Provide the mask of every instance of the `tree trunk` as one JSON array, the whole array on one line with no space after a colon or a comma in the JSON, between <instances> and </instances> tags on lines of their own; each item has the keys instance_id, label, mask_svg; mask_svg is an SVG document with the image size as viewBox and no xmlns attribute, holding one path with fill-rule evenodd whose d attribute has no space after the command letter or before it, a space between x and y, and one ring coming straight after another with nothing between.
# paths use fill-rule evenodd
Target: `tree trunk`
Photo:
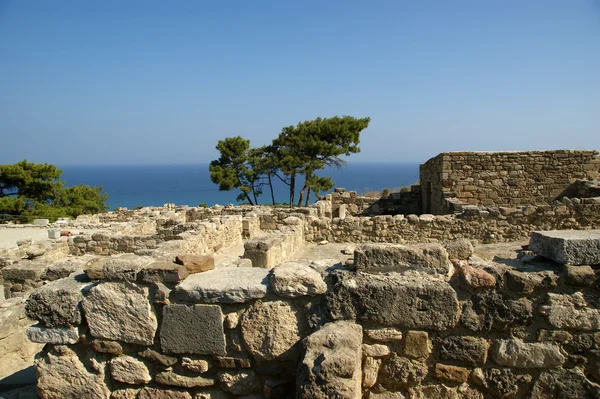
<instances>
[{"instance_id":1,"label":"tree trunk","mask_svg":"<svg viewBox=\"0 0 600 399\"><path fill-rule=\"evenodd\" d=\"M250 205L254 205L254 204L251 199L249 195L249 193L245 193L247 199Z\"/></svg>"},{"instance_id":2,"label":"tree trunk","mask_svg":"<svg viewBox=\"0 0 600 399\"><path fill-rule=\"evenodd\" d=\"M272 199L272 203L274 207L276 205L275 200L273 188L271 176L271 173L267 173L270 190Z\"/></svg>"},{"instance_id":3,"label":"tree trunk","mask_svg":"<svg viewBox=\"0 0 600 399\"><path fill-rule=\"evenodd\" d=\"M309 180L312 176L312 172L310 173L306 173L305 175L305 179L304 184L301 190L300 191L300 195L299 200L297 206L300 207L301 207L303 202L306 191L308 187L308 184Z\"/></svg>"},{"instance_id":4,"label":"tree trunk","mask_svg":"<svg viewBox=\"0 0 600 399\"><path fill-rule=\"evenodd\" d=\"M305 203L305 207L308 207L311 194L311 189L312 188L308 187L306 200Z\"/></svg>"},{"instance_id":5,"label":"tree trunk","mask_svg":"<svg viewBox=\"0 0 600 399\"><path fill-rule=\"evenodd\" d=\"M292 174L290 177L290 198L289 207L292 208L293 206L294 199L295 195L295 174Z\"/></svg>"}]
</instances>

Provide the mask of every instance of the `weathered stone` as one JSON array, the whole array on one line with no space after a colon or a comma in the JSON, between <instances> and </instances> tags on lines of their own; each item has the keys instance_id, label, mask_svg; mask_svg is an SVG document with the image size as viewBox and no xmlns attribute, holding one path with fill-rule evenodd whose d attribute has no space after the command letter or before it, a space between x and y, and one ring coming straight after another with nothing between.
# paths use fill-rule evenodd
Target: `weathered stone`
<instances>
[{"instance_id":1,"label":"weathered stone","mask_svg":"<svg viewBox=\"0 0 600 399\"><path fill-rule=\"evenodd\" d=\"M538 342L565 342L570 341L574 338L571 334L565 331L555 330L547 330L543 329L538 331Z\"/></svg>"},{"instance_id":2,"label":"weathered stone","mask_svg":"<svg viewBox=\"0 0 600 399\"><path fill-rule=\"evenodd\" d=\"M374 272L380 273L393 271L395 272L416 271L431 274L441 275L449 277L452 268L446 250L439 244L416 244L412 245L390 244L362 244L355 249L354 256L354 266L357 271Z\"/></svg>"},{"instance_id":3,"label":"weathered stone","mask_svg":"<svg viewBox=\"0 0 600 399\"><path fill-rule=\"evenodd\" d=\"M496 283L496 278L485 270L473 267L467 264L460 264L458 271L463 280L466 284L472 288L483 288L494 287Z\"/></svg>"},{"instance_id":4,"label":"weathered stone","mask_svg":"<svg viewBox=\"0 0 600 399\"><path fill-rule=\"evenodd\" d=\"M405 396L400 392L389 391L385 391L385 392L378 393L372 392L369 395L369 399L405 399Z\"/></svg>"},{"instance_id":5,"label":"weathered stone","mask_svg":"<svg viewBox=\"0 0 600 399\"><path fill-rule=\"evenodd\" d=\"M363 349L363 355L371 357L378 358L384 357L390 354L390 350L388 346L380 344L363 344L362 351Z\"/></svg>"},{"instance_id":6,"label":"weathered stone","mask_svg":"<svg viewBox=\"0 0 600 399\"><path fill-rule=\"evenodd\" d=\"M64 350L61 356L51 352L36 362L36 369L38 377L37 386L41 398L48 399L88 398L93 399L109 399L110 393L104 382L105 375L101 369L99 373L93 373L87 370L76 354L70 350Z\"/></svg>"},{"instance_id":7,"label":"weathered stone","mask_svg":"<svg viewBox=\"0 0 600 399\"><path fill-rule=\"evenodd\" d=\"M271 286L274 292L278 295L289 298L294 298L307 295L313 296L322 294L327 291L327 287L320 273L310 267L306 264L298 262L286 262L275 267L272 272L270 279Z\"/></svg>"},{"instance_id":8,"label":"weathered stone","mask_svg":"<svg viewBox=\"0 0 600 399\"><path fill-rule=\"evenodd\" d=\"M162 262L155 262L148 265L141 269L138 274L138 279L143 282L148 283L157 283L176 284L185 279L189 274L188 270L183 266L170 262Z\"/></svg>"},{"instance_id":9,"label":"weathered stone","mask_svg":"<svg viewBox=\"0 0 600 399\"><path fill-rule=\"evenodd\" d=\"M201 374L207 372L209 369L209 365L208 361L201 359L192 359L188 357L183 357L181 363L182 367L188 370Z\"/></svg>"},{"instance_id":10,"label":"weathered stone","mask_svg":"<svg viewBox=\"0 0 600 399\"><path fill-rule=\"evenodd\" d=\"M306 339L306 350L304 358L298 370L296 395L298 399L328 399L334 397L340 399L353 399L361 397L361 381L362 373L361 366L362 326L348 322L342 321L327 324Z\"/></svg>"},{"instance_id":11,"label":"weathered stone","mask_svg":"<svg viewBox=\"0 0 600 399\"><path fill-rule=\"evenodd\" d=\"M223 324L223 317L220 306L215 305L190 305L176 304L163 307L163 318L160 335L161 348L167 353L210 354L222 355L226 354Z\"/></svg>"},{"instance_id":12,"label":"weathered stone","mask_svg":"<svg viewBox=\"0 0 600 399\"><path fill-rule=\"evenodd\" d=\"M464 239L458 239L448 242L445 246L446 251L449 259L453 259L466 260L473 255L474 249L472 244L469 240L462 238Z\"/></svg>"},{"instance_id":13,"label":"weathered stone","mask_svg":"<svg viewBox=\"0 0 600 399\"><path fill-rule=\"evenodd\" d=\"M505 273L506 286L511 292L529 294L533 292L534 290L544 288L552 288L557 286L558 276L551 271L535 272L523 272L511 269Z\"/></svg>"},{"instance_id":14,"label":"weathered stone","mask_svg":"<svg viewBox=\"0 0 600 399\"><path fill-rule=\"evenodd\" d=\"M403 336L401 331L395 328L379 328L377 329L369 329L364 331L367 336L368 337L373 340L383 342L400 342Z\"/></svg>"},{"instance_id":15,"label":"weathered stone","mask_svg":"<svg viewBox=\"0 0 600 399\"><path fill-rule=\"evenodd\" d=\"M435 366L434 374L435 378L453 383L463 383L467 381L471 372L466 368L449 365L445 365L438 362Z\"/></svg>"},{"instance_id":16,"label":"weathered stone","mask_svg":"<svg viewBox=\"0 0 600 399\"><path fill-rule=\"evenodd\" d=\"M83 302L83 306L92 336L113 340L144 345L152 345L157 328L157 320L149 301L149 293L148 288L125 282L121 283L107 282L99 284L92 288Z\"/></svg>"},{"instance_id":17,"label":"weathered stone","mask_svg":"<svg viewBox=\"0 0 600 399\"><path fill-rule=\"evenodd\" d=\"M372 357L368 356L364 358L363 365L363 380L362 384L363 388L367 388L368 389L372 387L376 383L379 370L381 363L381 359L376 359Z\"/></svg>"},{"instance_id":18,"label":"weathered stone","mask_svg":"<svg viewBox=\"0 0 600 399\"><path fill-rule=\"evenodd\" d=\"M579 266L565 265L565 280L566 284L577 286L593 286L595 279L595 274L593 269L589 266Z\"/></svg>"},{"instance_id":19,"label":"weathered stone","mask_svg":"<svg viewBox=\"0 0 600 399\"><path fill-rule=\"evenodd\" d=\"M346 319L357 319L382 325L435 330L445 330L456 325L459 315L459 305L456 293L448 283L436 279L425 277L411 277L396 275L383 276L360 273L352 274L345 272L339 272L332 275L333 287L327 294L328 309L333 320Z\"/></svg>"},{"instance_id":20,"label":"weathered stone","mask_svg":"<svg viewBox=\"0 0 600 399\"><path fill-rule=\"evenodd\" d=\"M175 294L178 299L189 302L212 303L242 303L261 298L266 295L269 284L268 275L270 270L258 268L221 268L198 274L192 274L182 282L175 288Z\"/></svg>"},{"instance_id":21,"label":"weathered stone","mask_svg":"<svg viewBox=\"0 0 600 399\"><path fill-rule=\"evenodd\" d=\"M257 361L265 361L274 359L291 355L290 351L303 336L303 331L301 318L296 308L288 303L280 301L273 302L257 303L244 313L240 322L242 337L249 351Z\"/></svg>"},{"instance_id":22,"label":"weathered stone","mask_svg":"<svg viewBox=\"0 0 600 399\"><path fill-rule=\"evenodd\" d=\"M487 389L494 397L505 398L511 398L520 397L523 392L527 392L532 380L532 376L527 374L519 375L507 368L500 369L496 368L490 368L483 371L484 379L484 385Z\"/></svg>"},{"instance_id":23,"label":"weathered stone","mask_svg":"<svg viewBox=\"0 0 600 399\"><path fill-rule=\"evenodd\" d=\"M496 363L506 366L520 368L548 368L562 365L566 358L561 354L558 346L544 343L525 343L520 340L515 338L510 340L497 340L494 346L493 357Z\"/></svg>"},{"instance_id":24,"label":"weathered stone","mask_svg":"<svg viewBox=\"0 0 600 399\"><path fill-rule=\"evenodd\" d=\"M246 357L236 357L220 356L216 356L215 359L216 366L220 368L251 368L252 365L250 359Z\"/></svg>"},{"instance_id":25,"label":"weathered stone","mask_svg":"<svg viewBox=\"0 0 600 399\"><path fill-rule=\"evenodd\" d=\"M206 272L215 268L214 256L210 255L178 255L175 259L176 263L184 266L188 271L191 274Z\"/></svg>"},{"instance_id":26,"label":"weathered stone","mask_svg":"<svg viewBox=\"0 0 600 399\"><path fill-rule=\"evenodd\" d=\"M80 309L80 305L83 298L82 292L88 289L91 284L77 282L81 275L77 275L58 280L35 289L31 294L26 303L25 310L28 317L39 321L48 327L62 327L77 326L81 324L82 320L82 314Z\"/></svg>"},{"instance_id":27,"label":"weathered stone","mask_svg":"<svg viewBox=\"0 0 600 399\"><path fill-rule=\"evenodd\" d=\"M426 358L431 352L431 345L429 340L428 333L423 331L407 331L406 338L404 348L404 355L413 358L417 359Z\"/></svg>"},{"instance_id":28,"label":"weathered stone","mask_svg":"<svg viewBox=\"0 0 600 399\"><path fill-rule=\"evenodd\" d=\"M224 324L225 328L230 329L234 329L238 326L239 320L239 315L237 312L233 312L226 315L225 314L225 319Z\"/></svg>"},{"instance_id":29,"label":"weathered stone","mask_svg":"<svg viewBox=\"0 0 600 399\"><path fill-rule=\"evenodd\" d=\"M118 381L128 384L144 384L150 382L152 379L147 368L144 363L130 356L120 356L110 360L110 370L112 378Z\"/></svg>"},{"instance_id":30,"label":"weathered stone","mask_svg":"<svg viewBox=\"0 0 600 399\"><path fill-rule=\"evenodd\" d=\"M140 388L130 388L128 389L121 389L113 390L111 393L110 399L137 399L139 394L141 390Z\"/></svg>"},{"instance_id":31,"label":"weathered stone","mask_svg":"<svg viewBox=\"0 0 600 399\"><path fill-rule=\"evenodd\" d=\"M121 344L117 342L108 340L98 339L94 339L92 342L92 347L96 352L113 354L114 355L120 355L124 353L123 348Z\"/></svg>"},{"instance_id":32,"label":"weathered stone","mask_svg":"<svg viewBox=\"0 0 600 399\"><path fill-rule=\"evenodd\" d=\"M170 389L146 387L142 389L136 399L193 399L190 393L186 391L180 390L174 390Z\"/></svg>"},{"instance_id":33,"label":"weathered stone","mask_svg":"<svg viewBox=\"0 0 600 399\"><path fill-rule=\"evenodd\" d=\"M408 397L411 399L429 399L433 398L438 399L483 399L484 397L482 393L472 388L465 384L455 387L451 387L441 384L434 385L419 385L408 388Z\"/></svg>"},{"instance_id":34,"label":"weathered stone","mask_svg":"<svg viewBox=\"0 0 600 399\"><path fill-rule=\"evenodd\" d=\"M600 398L600 385L594 383L590 381L582 374L575 369L569 370L561 369L563 370L555 370L542 373L532 388L531 395L531 399L544 399L548 398L559 399L588 398Z\"/></svg>"},{"instance_id":35,"label":"weathered stone","mask_svg":"<svg viewBox=\"0 0 600 399\"><path fill-rule=\"evenodd\" d=\"M550 259L560 264L583 265L591 265L600 264L600 230L555 230L553 231L533 231L530 236L529 249L537 254Z\"/></svg>"},{"instance_id":36,"label":"weathered stone","mask_svg":"<svg viewBox=\"0 0 600 399\"><path fill-rule=\"evenodd\" d=\"M571 295L565 294L558 294L548 293L547 305L542 309L542 313L546 315L549 324L556 328L563 329L576 329L581 331L600 330L600 309L594 308L595 298L587 297L582 292L577 292Z\"/></svg>"},{"instance_id":37,"label":"weathered stone","mask_svg":"<svg viewBox=\"0 0 600 399\"><path fill-rule=\"evenodd\" d=\"M533 317L532 304L530 300L526 298L521 298L517 300L503 298L502 295L495 292L484 291L480 292L475 295L463 305L463 311L461 317L461 324L465 327L472 331L488 331L492 329L505 330L518 325L528 324Z\"/></svg>"},{"instance_id":38,"label":"weathered stone","mask_svg":"<svg viewBox=\"0 0 600 399\"><path fill-rule=\"evenodd\" d=\"M139 256L131 254L124 255L108 258L102 263L103 279L107 280L128 281L134 282L137 278L137 273L155 261L151 257Z\"/></svg>"},{"instance_id":39,"label":"weathered stone","mask_svg":"<svg viewBox=\"0 0 600 399\"><path fill-rule=\"evenodd\" d=\"M178 359L175 357L167 356L148 348L143 351L138 353L138 355L146 359L150 360L163 366L168 367L172 366L177 363Z\"/></svg>"},{"instance_id":40,"label":"weathered stone","mask_svg":"<svg viewBox=\"0 0 600 399\"><path fill-rule=\"evenodd\" d=\"M175 373L171 371L167 371L156 374L155 381L157 384L175 386L185 388L209 387L214 385L215 381L213 378L207 378L199 376L192 377L180 375Z\"/></svg>"},{"instance_id":41,"label":"weathered stone","mask_svg":"<svg viewBox=\"0 0 600 399\"><path fill-rule=\"evenodd\" d=\"M208 389L204 389L200 392L196 392L192 399L231 399L231 394L225 392L219 388L210 388ZM241 397L244 398L248 397L251 399L252 394L251 396Z\"/></svg>"},{"instance_id":42,"label":"weathered stone","mask_svg":"<svg viewBox=\"0 0 600 399\"><path fill-rule=\"evenodd\" d=\"M218 379L223 390L236 395L247 395L260 390L261 386L259 376L252 370L242 370L244 371L230 372L225 372L219 373Z\"/></svg>"},{"instance_id":43,"label":"weathered stone","mask_svg":"<svg viewBox=\"0 0 600 399\"><path fill-rule=\"evenodd\" d=\"M392 353L390 357L386 358L383 362L380 371L380 379L382 384L387 388L404 388L411 384L419 383L425 379L428 371L426 364L422 362L405 358Z\"/></svg>"},{"instance_id":44,"label":"weathered stone","mask_svg":"<svg viewBox=\"0 0 600 399\"><path fill-rule=\"evenodd\" d=\"M48 266L45 271L41 278L45 280L53 281L67 277L73 273L79 270L83 270L85 262L77 259L68 259L64 261L57 262Z\"/></svg>"},{"instance_id":45,"label":"weathered stone","mask_svg":"<svg viewBox=\"0 0 600 399\"><path fill-rule=\"evenodd\" d=\"M65 345L66 344L75 344L79 339L79 330L76 328L48 328L38 325L32 326L27 329L27 337L30 341L38 343L45 343Z\"/></svg>"},{"instance_id":46,"label":"weathered stone","mask_svg":"<svg viewBox=\"0 0 600 399\"><path fill-rule=\"evenodd\" d=\"M443 360L448 360L472 366L483 366L486 362L489 345L486 339L467 336L449 336L438 341L437 352L438 356Z\"/></svg>"},{"instance_id":47,"label":"weathered stone","mask_svg":"<svg viewBox=\"0 0 600 399\"><path fill-rule=\"evenodd\" d=\"M151 290L152 298L152 303L165 305L170 303L169 298L170 294L172 290L163 284L164 283L157 282L152 285Z\"/></svg>"}]
</instances>

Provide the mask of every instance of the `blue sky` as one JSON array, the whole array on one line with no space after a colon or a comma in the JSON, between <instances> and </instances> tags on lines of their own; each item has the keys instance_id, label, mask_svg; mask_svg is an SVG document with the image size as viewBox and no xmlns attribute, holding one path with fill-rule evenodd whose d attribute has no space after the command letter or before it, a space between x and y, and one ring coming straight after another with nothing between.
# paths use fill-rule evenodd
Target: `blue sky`
<instances>
[{"instance_id":1,"label":"blue sky","mask_svg":"<svg viewBox=\"0 0 600 399\"><path fill-rule=\"evenodd\" d=\"M226 136L242 135L258 146L269 142L285 126L320 116L347 115L372 117L371 126L362 133L362 152L349 161L424 161L440 152L463 150L514 150L600 147L600 0L581 0L323 1L59 1L0 0L0 164L23 160L64 164L206 163L217 157L215 143Z\"/></svg>"}]
</instances>

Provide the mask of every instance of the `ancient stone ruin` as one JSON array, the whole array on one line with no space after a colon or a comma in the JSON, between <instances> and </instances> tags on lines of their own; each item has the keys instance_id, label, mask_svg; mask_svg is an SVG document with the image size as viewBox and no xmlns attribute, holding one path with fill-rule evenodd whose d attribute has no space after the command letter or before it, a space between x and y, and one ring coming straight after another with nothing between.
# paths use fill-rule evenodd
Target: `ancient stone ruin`
<instances>
[{"instance_id":1,"label":"ancient stone ruin","mask_svg":"<svg viewBox=\"0 0 600 399\"><path fill-rule=\"evenodd\" d=\"M571 165L571 157L581 157L584 171L544 192L557 172L546 171L547 179L531 191L531 202L465 203L461 193L476 193L479 202L493 191L466 189L467 184L442 182L442 197L452 214L403 213L424 198L423 173L421 185L383 205L364 202L358 194L339 189L309 208L281 209L272 207L216 206L211 208L173 207L124 210L79 219L61 229L69 229L73 234L53 239L44 245L25 242L1 255L4 294L21 328L5 335L15 343L7 354L36 352L37 392L43 398L600 398L600 196L595 192L596 154L586 152L542 152L529 168L517 169L512 166L506 175L496 166L489 177L496 174L516 179L515 193L525 193L520 184L531 184L528 173L522 182L510 173L514 170L536 170L549 157ZM19 330L37 347L18 348L16 337ZM393 215L361 216L366 212L380 213L384 209ZM460 162L475 162L462 152ZM455 165L441 154L441 164ZM494 160L501 155L476 153Z\"/></svg>"}]
</instances>

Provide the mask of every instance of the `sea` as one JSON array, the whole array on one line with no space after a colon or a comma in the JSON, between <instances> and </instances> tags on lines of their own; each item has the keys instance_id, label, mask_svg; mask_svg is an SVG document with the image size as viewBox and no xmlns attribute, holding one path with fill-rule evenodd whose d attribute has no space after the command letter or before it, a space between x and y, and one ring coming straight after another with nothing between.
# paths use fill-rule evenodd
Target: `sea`
<instances>
[{"instance_id":1,"label":"sea","mask_svg":"<svg viewBox=\"0 0 600 399\"><path fill-rule=\"evenodd\" d=\"M195 164L173 165L57 165L63 172L61 179L66 182L66 186L80 185L101 186L108 195L107 204L111 210L117 207L135 208L139 206L162 206L168 203L193 206L204 204L208 206L234 204L240 204L236 199L240 190L222 191L210 180L208 164ZM320 171L319 175L332 177L336 187L361 193L382 191L385 187L391 191L416 183L419 178L419 163L360 163L348 163L340 169L333 168ZM288 187L274 177L274 189L276 202L283 203L289 200ZM270 192L266 186L264 192L259 198L259 203L268 204L272 203ZM298 191L303 182L301 178L297 183ZM312 194L310 203L317 199Z\"/></svg>"}]
</instances>

